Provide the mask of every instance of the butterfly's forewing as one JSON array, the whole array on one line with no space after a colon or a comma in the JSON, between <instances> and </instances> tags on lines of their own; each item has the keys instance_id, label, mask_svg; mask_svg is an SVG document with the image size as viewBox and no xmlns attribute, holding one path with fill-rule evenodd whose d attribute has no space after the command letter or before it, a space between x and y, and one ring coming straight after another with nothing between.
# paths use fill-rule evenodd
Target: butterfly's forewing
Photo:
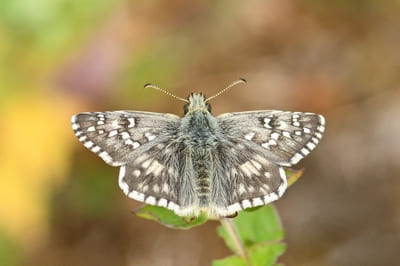
<instances>
[{"instance_id":1,"label":"butterfly's forewing","mask_svg":"<svg viewBox=\"0 0 400 266\"><path fill-rule=\"evenodd\" d=\"M160 142L164 141L172 136L178 127L181 118L175 115L146 112L124 111L116 111L114 112L104 112L82 113L73 116L71 120L74 133L84 146L99 156L108 164L115 166L121 166L131 161L133 157L138 154L144 152Z\"/></svg>"},{"instance_id":2,"label":"butterfly's forewing","mask_svg":"<svg viewBox=\"0 0 400 266\"><path fill-rule=\"evenodd\" d=\"M221 127L226 134L227 139L236 142L238 139L245 140L252 145L256 145L263 148L265 158L279 165L290 167L296 164L314 149L321 139L325 128L325 120L323 116L311 113L274 111L252 111L248 112L243 112L223 114L217 117Z\"/></svg>"}]
</instances>

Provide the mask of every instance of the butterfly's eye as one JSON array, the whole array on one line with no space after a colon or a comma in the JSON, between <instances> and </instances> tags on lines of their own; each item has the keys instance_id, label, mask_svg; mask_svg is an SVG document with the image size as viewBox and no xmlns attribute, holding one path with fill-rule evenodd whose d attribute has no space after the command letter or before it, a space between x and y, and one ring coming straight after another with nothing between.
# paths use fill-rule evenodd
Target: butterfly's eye
<instances>
[{"instance_id":1,"label":"butterfly's eye","mask_svg":"<svg viewBox=\"0 0 400 266\"><path fill-rule=\"evenodd\" d=\"M187 114L189 110L189 103L188 103L184 105L184 114Z\"/></svg>"},{"instance_id":2,"label":"butterfly's eye","mask_svg":"<svg viewBox=\"0 0 400 266\"><path fill-rule=\"evenodd\" d=\"M207 101L206 103L206 107L209 113L210 112L211 114L211 106Z\"/></svg>"}]
</instances>

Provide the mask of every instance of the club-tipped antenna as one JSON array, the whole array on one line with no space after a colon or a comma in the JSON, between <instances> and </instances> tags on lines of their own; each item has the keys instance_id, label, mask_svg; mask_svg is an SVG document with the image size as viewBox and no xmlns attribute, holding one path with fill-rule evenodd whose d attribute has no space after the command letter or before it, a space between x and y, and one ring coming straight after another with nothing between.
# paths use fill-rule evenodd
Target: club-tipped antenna
<instances>
[{"instance_id":1,"label":"club-tipped antenna","mask_svg":"<svg viewBox=\"0 0 400 266\"><path fill-rule=\"evenodd\" d=\"M236 80L233 82L228 86L213 96L210 97L205 100L207 102L212 99L222 94L223 93L227 90L236 85L242 83L247 83L247 81L243 78L238 78L240 79Z\"/></svg>"},{"instance_id":2,"label":"club-tipped antenna","mask_svg":"<svg viewBox=\"0 0 400 266\"><path fill-rule=\"evenodd\" d=\"M188 103L190 102L186 99L176 96L173 94L153 84L149 83L148 83L144 85L144 88L152 88L162 92L167 95L179 100L183 101L187 103Z\"/></svg>"}]
</instances>

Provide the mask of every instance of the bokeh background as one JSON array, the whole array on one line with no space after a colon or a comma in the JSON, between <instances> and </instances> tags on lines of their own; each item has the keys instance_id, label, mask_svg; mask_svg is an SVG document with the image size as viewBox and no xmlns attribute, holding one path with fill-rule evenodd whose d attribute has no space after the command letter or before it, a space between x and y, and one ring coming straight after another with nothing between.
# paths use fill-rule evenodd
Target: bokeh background
<instances>
[{"instance_id":1,"label":"bokeh background","mask_svg":"<svg viewBox=\"0 0 400 266\"><path fill-rule=\"evenodd\" d=\"M125 197L117 185L118 169L110 167L81 145L74 136L70 124L70 116L78 112L126 109L183 114L182 103L154 90L142 88L145 83L152 82L182 97L193 91L212 95L240 76L248 79L247 85L236 87L212 101L214 113L261 109L278 109L316 112L325 115L327 122L326 133L318 148L297 167L306 168L305 175L276 203L286 234L287 251L279 260L287 265L400 265L400 165L400 1L344 0L331 1L315 0L184 1L38 0L1 0L0 8L0 265L209 265L213 259L225 257L231 253L216 234L217 221L186 231L176 231L137 217L130 212L142 205Z\"/></svg>"}]
</instances>

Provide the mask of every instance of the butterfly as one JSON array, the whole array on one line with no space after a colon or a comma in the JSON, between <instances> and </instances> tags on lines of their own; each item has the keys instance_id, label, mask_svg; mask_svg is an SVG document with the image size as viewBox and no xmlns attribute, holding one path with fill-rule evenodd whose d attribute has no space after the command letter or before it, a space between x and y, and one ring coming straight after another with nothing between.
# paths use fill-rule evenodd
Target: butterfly
<instances>
[{"instance_id":1,"label":"butterfly","mask_svg":"<svg viewBox=\"0 0 400 266\"><path fill-rule=\"evenodd\" d=\"M144 86L154 88L186 102L183 117L170 114L135 111L86 112L74 115L71 120L74 133L81 143L111 166L119 167L119 186L127 196L138 201L170 209L180 216L197 216L204 213L211 217L222 217L235 215L238 211L248 208L265 205L280 198L287 188L287 179L284 168L293 166L310 153L321 140L325 127L325 118L321 115L310 113L269 110L227 113L217 116L212 115L209 101L234 85L246 81L239 79L213 97L207 98L202 94L193 93L186 99L179 98L151 84Z\"/></svg>"}]
</instances>

